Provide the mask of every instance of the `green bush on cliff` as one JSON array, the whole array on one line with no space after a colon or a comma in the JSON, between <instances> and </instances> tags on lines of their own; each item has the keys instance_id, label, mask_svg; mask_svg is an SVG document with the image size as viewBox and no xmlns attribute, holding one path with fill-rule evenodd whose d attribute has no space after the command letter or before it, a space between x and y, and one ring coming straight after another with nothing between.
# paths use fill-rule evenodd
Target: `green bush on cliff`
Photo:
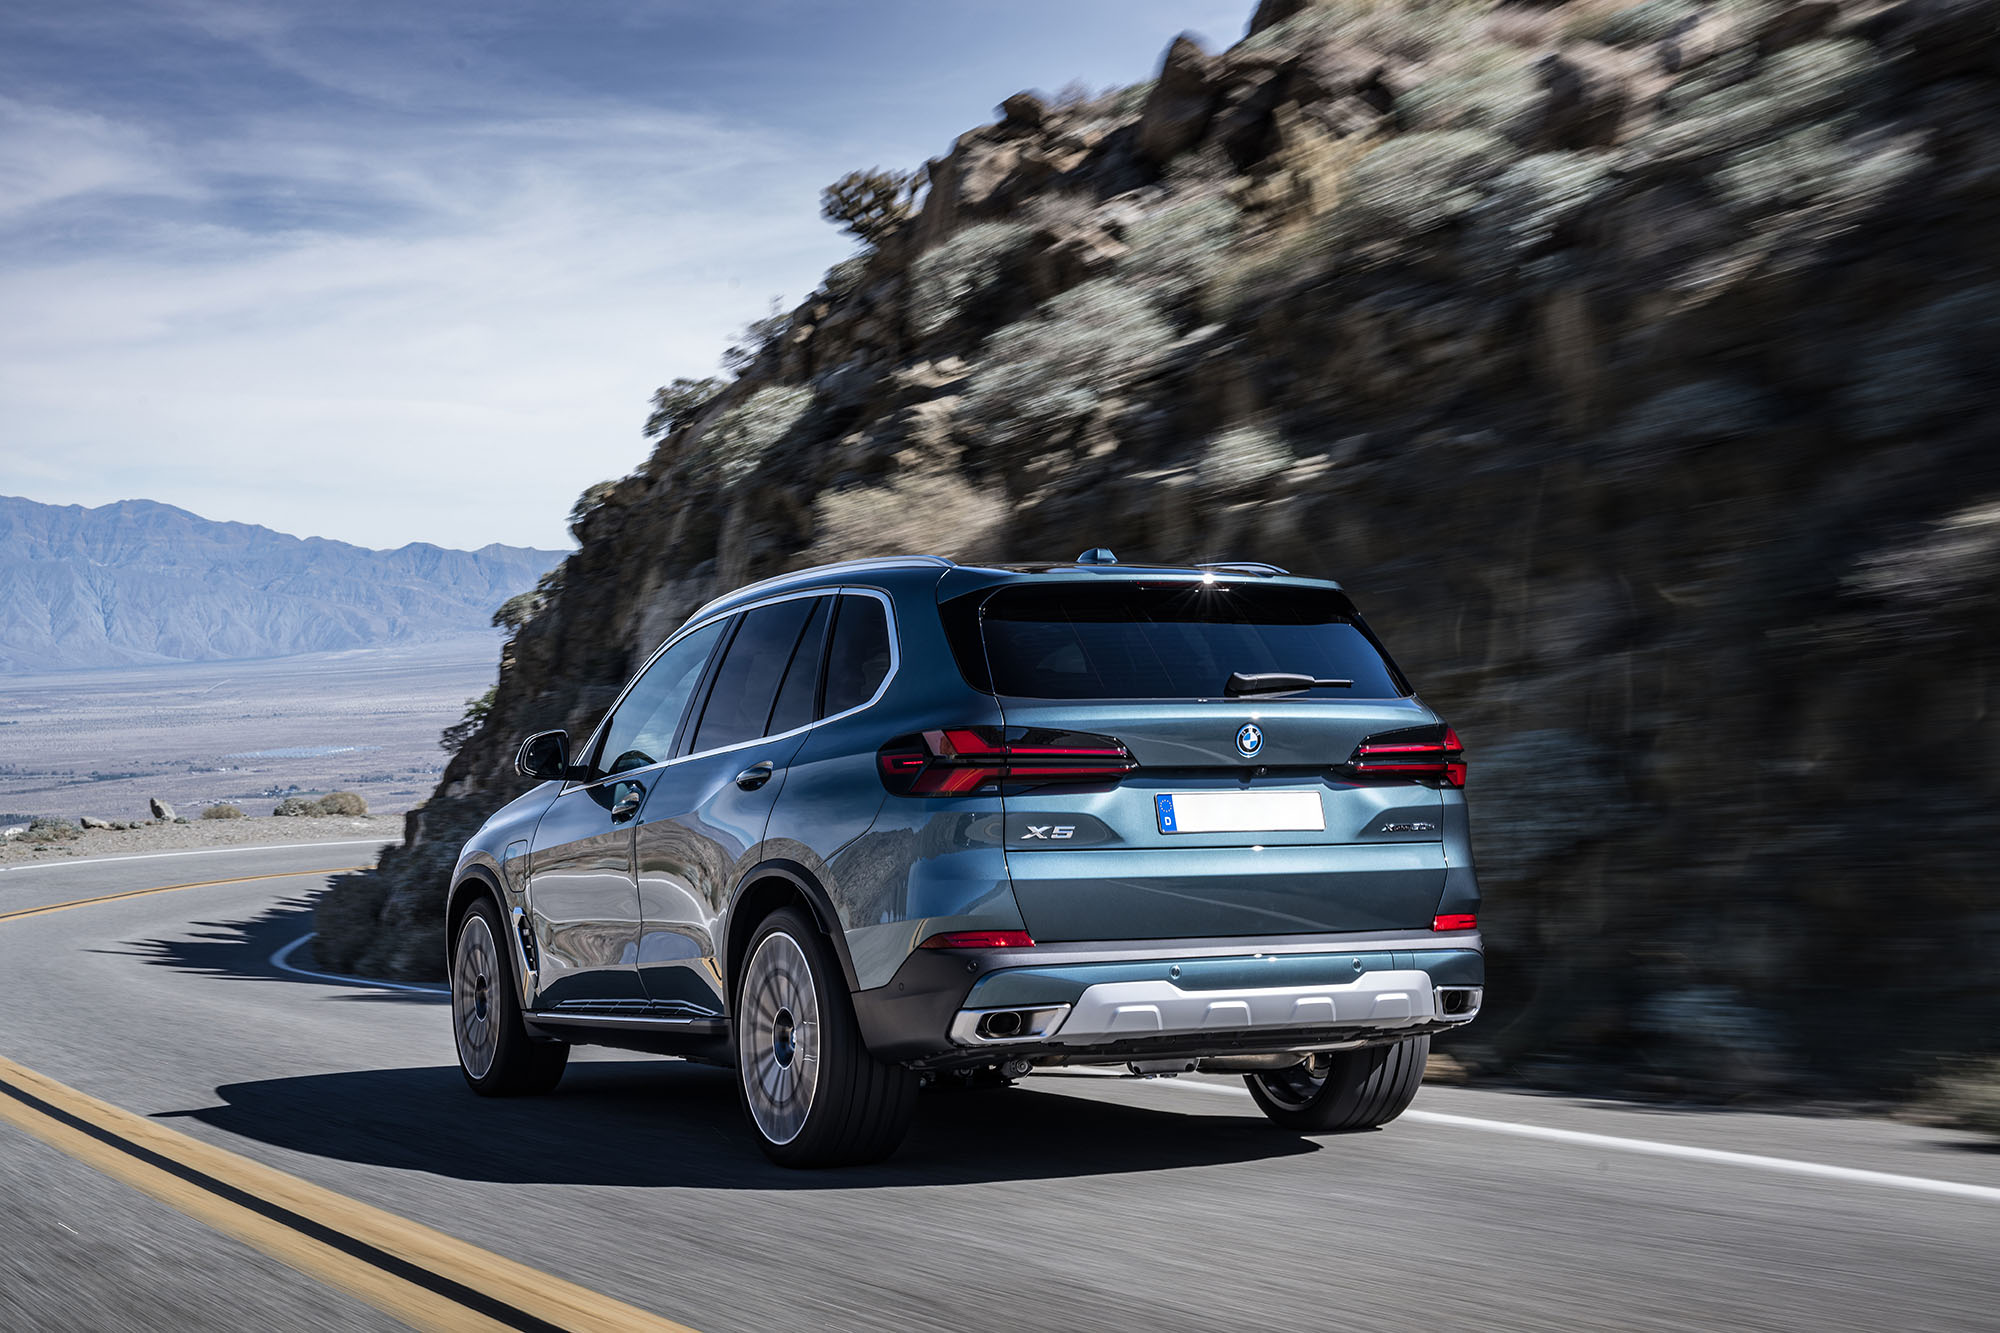
<instances>
[{"instance_id":1,"label":"green bush on cliff","mask_svg":"<svg viewBox=\"0 0 2000 1333\"><path fill-rule=\"evenodd\" d=\"M1033 228L1021 223L983 222L967 226L919 257L911 268L909 326L918 337L931 338L942 332L1000 283L1033 237Z\"/></svg>"},{"instance_id":2,"label":"green bush on cliff","mask_svg":"<svg viewBox=\"0 0 2000 1333\"><path fill-rule=\"evenodd\" d=\"M1202 456L1200 475L1203 482L1225 490L1253 487L1268 480L1291 466L1295 460L1289 448L1274 431L1259 425L1241 424L1224 430L1209 443Z\"/></svg>"},{"instance_id":3,"label":"green bush on cliff","mask_svg":"<svg viewBox=\"0 0 2000 1333\"><path fill-rule=\"evenodd\" d=\"M1557 240L1567 230L1586 218L1612 185L1613 155L1608 153L1550 152L1519 159L1485 184L1480 198L1467 213L1470 252L1499 271L1504 271Z\"/></svg>"},{"instance_id":4,"label":"green bush on cliff","mask_svg":"<svg viewBox=\"0 0 2000 1333\"><path fill-rule=\"evenodd\" d=\"M798 425L813 403L814 393L808 388L789 386L765 387L722 412L700 437L701 461L714 467L717 479L727 486L741 481L756 471L767 453Z\"/></svg>"},{"instance_id":5,"label":"green bush on cliff","mask_svg":"<svg viewBox=\"0 0 2000 1333\"><path fill-rule=\"evenodd\" d=\"M543 609L547 599L546 594L539 588L513 596L495 610L490 621L493 627L505 629L510 633L516 632Z\"/></svg>"},{"instance_id":6,"label":"green bush on cliff","mask_svg":"<svg viewBox=\"0 0 2000 1333\"><path fill-rule=\"evenodd\" d=\"M1750 48L1741 48L1709 62L1662 94L1663 121L1636 141L1654 155L1708 157L1769 140L1790 126L1825 118L1857 103L1876 65L1865 43L1849 39L1823 39L1805 42L1760 61Z\"/></svg>"},{"instance_id":7,"label":"green bush on cliff","mask_svg":"<svg viewBox=\"0 0 2000 1333\"><path fill-rule=\"evenodd\" d=\"M907 220L910 214L910 200L917 181L916 173L885 170L879 167L850 173L824 189L821 198L822 216L870 245L879 244Z\"/></svg>"},{"instance_id":8,"label":"green bush on cliff","mask_svg":"<svg viewBox=\"0 0 2000 1333\"><path fill-rule=\"evenodd\" d=\"M464 713L460 721L445 728L440 737L440 747L454 755L467 744L483 725L493 708L497 693L497 684L482 695L467 700Z\"/></svg>"},{"instance_id":9,"label":"green bush on cliff","mask_svg":"<svg viewBox=\"0 0 2000 1333\"><path fill-rule=\"evenodd\" d=\"M1052 445L1084 421L1130 375L1173 341L1174 331L1143 292L1121 278L1095 279L1050 299L1031 317L1001 329L988 340L980 366L966 390L961 419L983 433L991 446L1004 450Z\"/></svg>"},{"instance_id":10,"label":"green bush on cliff","mask_svg":"<svg viewBox=\"0 0 2000 1333\"><path fill-rule=\"evenodd\" d=\"M589 486L582 492L574 503L568 517L568 527L573 536L581 538L583 526L594 513L608 502L616 492L618 483L614 480L606 480Z\"/></svg>"},{"instance_id":11,"label":"green bush on cliff","mask_svg":"<svg viewBox=\"0 0 2000 1333\"><path fill-rule=\"evenodd\" d=\"M1225 196L1211 195L1169 205L1146 215L1126 229L1125 239L1132 252L1121 266L1121 273L1138 282L1158 304L1175 303L1209 285L1225 267L1240 241L1242 210Z\"/></svg>"},{"instance_id":12,"label":"green bush on cliff","mask_svg":"<svg viewBox=\"0 0 2000 1333\"><path fill-rule=\"evenodd\" d=\"M1243 45L1250 52L1278 46L1301 47L1334 42L1363 46L1410 62L1430 59L1443 49L1479 38L1479 21L1499 4L1496 0L1338 0L1312 0L1300 12L1248 39Z\"/></svg>"},{"instance_id":13,"label":"green bush on cliff","mask_svg":"<svg viewBox=\"0 0 2000 1333\"><path fill-rule=\"evenodd\" d=\"M645 438L655 439L691 423L724 386L714 378L696 379L679 376L669 384L655 390L652 400L652 409L643 427Z\"/></svg>"},{"instance_id":14,"label":"green bush on cliff","mask_svg":"<svg viewBox=\"0 0 2000 1333\"><path fill-rule=\"evenodd\" d=\"M1639 46L1662 40L1687 26L1701 15L1701 8L1687 0L1643 0L1637 4L1608 13L1587 13L1565 25L1564 35L1576 39L1594 41L1607 45L1625 47Z\"/></svg>"},{"instance_id":15,"label":"green bush on cliff","mask_svg":"<svg viewBox=\"0 0 2000 1333\"><path fill-rule=\"evenodd\" d=\"M1535 105L1541 94L1529 52L1513 49L1483 49L1438 71L1397 98L1395 111L1400 122L1411 131L1468 130L1500 131Z\"/></svg>"},{"instance_id":16,"label":"green bush on cliff","mask_svg":"<svg viewBox=\"0 0 2000 1333\"><path fill-rule=\"evenodd\" d=\"M1497 174L1514 155L1507 142L1496 135L1480 131L1439 131L1406 134L1365 155L1353 169L1342 198L1326 219L1330 239L1345 244L1416 237L1449 224L1472 210L1482 199L1479 183Z\"/></svg>"}]
</instances>

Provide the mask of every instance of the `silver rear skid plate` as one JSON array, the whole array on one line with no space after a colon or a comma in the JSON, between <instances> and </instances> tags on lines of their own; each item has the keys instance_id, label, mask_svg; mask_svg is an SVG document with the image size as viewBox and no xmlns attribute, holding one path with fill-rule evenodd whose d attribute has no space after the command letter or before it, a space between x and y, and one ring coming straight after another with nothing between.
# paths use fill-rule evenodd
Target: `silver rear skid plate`
<instances>
[{"instance_id":1,"label":"silver rear skid plate","mask_svg":"<svg viewBox=\"0 0 2000 1333\"><path fill-rule=\"evenodd\" d=\"M1352 1028L1379 1030L1471 1021L1483 1001L1483 987L1434 985L1428 973L1416 969L1367 972L1347 983L1235 990L1187 991L1162 980L1107 982L1087 987L1073 1005L960 1010L950 1029L951 1039L961 1047L1035 1043L1051 1046L1082 1046L1163 1036L1240 1035L1261 1030L1286 1031Z\"/></svg>"}]
</instances>

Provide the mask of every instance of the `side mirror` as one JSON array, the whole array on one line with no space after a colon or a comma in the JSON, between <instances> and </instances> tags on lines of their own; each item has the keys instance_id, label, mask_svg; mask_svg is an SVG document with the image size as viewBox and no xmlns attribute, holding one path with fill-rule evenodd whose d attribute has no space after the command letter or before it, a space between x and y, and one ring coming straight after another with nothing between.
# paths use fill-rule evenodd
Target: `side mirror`
<instances>
[{"instance_id":1,"label":"side mirror","mask_svg":"<svg viewBox=\"0 0 2000 1333\"><path fill-rule=\"evenodd\" d=\"M570 775L567 732L557 729L533 734L524 740L517 752L515 766L517 773L525 777L543 780L562 780Z\"/></svg>"}]
</instances>

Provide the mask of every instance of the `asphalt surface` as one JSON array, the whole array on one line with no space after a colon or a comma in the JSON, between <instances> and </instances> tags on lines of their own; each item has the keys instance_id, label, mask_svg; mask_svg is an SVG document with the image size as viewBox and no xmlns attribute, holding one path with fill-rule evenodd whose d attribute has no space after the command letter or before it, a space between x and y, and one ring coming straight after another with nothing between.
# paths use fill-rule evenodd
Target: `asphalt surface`
<instances>
[{"instance_id":1,"label":"asphalt surface","mask_svg":"<svg viewBox=\"0 0 2000 1333\"><path fill-rule=\"evenodd\" d=\"M1008 1091L926 1095L909 1143L883 1167L802 1175L767 1165L741 1123L728 1073L616 1053L583 1053L551 1098L482 1102L459 1082L442 997L314 980L273 966L272 956L307 932L319 871L371 860L372 848L326 846L26 867L0 873L0 1057L167 1128L705 1333L758 1329L1992 1329L2000 1326L2000 1156L1973 1137L1879 1120L1654 1109L1428 1086L1411 1115L1378 1133L1307 1140L1272 1130L1231 1080L1119 1080L1078 1074L1037 1076ZM398 1328L397 1320L0 1121L0 1330ZM231 881L5 919L7 913L96 896L218 879Z\"/></svg>"}]
</instances>

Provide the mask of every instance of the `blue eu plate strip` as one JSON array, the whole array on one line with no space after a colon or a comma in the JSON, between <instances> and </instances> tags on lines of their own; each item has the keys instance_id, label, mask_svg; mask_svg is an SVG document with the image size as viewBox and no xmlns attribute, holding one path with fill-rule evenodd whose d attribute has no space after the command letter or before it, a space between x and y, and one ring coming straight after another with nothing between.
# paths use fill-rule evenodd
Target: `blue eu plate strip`
<instances>
[{"instance_id":1,"label":"blue eu plate strip","mask_svg":"<svg viewBox=\"0 0 2000 1333\"><path fill-rule=\"evenodd\" d=\"M1162 793L1155 796L1156 808L1160 831L1164 833L1174 833L1177 829L1172 795Z\"/></svg>"}]
</instances>

